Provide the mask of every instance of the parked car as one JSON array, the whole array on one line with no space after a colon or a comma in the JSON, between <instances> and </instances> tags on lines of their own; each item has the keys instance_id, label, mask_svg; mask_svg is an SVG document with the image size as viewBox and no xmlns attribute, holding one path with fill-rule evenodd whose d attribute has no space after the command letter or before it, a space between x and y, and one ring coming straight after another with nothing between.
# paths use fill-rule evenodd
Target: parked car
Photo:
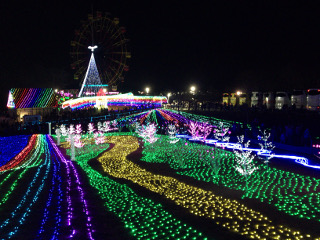
<instances>
[{"instance_id":1,"label":"parked car","mask_svg":"<svg viewBox=\"0 0 320 240\"><path fill-rule=\"evenodd\" d=\"M309 89L307 92L307 109L310 110L319 110L320 108L320 89Z\"/></svg>"},{"instance_id":2,"label":"parked car","mask_svg":"<svg viewBox=\"0 0 320 240\"><path fill-rule=\"evenodd\" d=\"M290 98L288 93L286 92L278 92L276 93L275 102L275 108L278 109L282 109L286 106L288 107L290 104Z\"/></svg>"},{"instance_id":3,"label":"parked car","mask_svg":"<svg viewBox=\"0 0 320 240\"><path fill-rule=\"evenodd\" d=\"M294 104L296 107L297 108L305 108L307 103L307 96L305 91L303 90L294 90L291 97L291 103L292 107Z\"/></svg>"}]
</instances>

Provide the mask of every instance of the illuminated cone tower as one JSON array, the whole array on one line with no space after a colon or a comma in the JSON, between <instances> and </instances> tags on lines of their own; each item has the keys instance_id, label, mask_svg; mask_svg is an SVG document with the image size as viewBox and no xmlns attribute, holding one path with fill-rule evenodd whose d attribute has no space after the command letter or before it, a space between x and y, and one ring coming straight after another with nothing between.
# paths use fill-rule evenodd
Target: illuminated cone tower
<instances>
[{"instance_id":1,"label":"illuminated cone tower","mask_svg":"<svg viewBox=\"0 0 320 240\"><path fill-rule=\"evenodd\" d=\"M91 49L92 52L89 64L86 73L80 92L78 96L78 97L91 96L96 96L99 90L108 85L102 85L99 75L94 56L94 49L98 48L96 46L89 46L88 49Z\"/></svg>"}]
</instances>

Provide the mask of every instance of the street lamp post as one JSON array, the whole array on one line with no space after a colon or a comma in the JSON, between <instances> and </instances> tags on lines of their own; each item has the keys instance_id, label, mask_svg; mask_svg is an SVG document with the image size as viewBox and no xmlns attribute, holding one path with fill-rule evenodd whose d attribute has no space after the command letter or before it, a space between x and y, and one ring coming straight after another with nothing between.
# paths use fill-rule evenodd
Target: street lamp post
<instances>
[{"instance_id":1,"label":"street lamp post","mask_svg":"<svg viewBox=\"0 0 320 240\"><path fill-rule=\"evenodd\" d=\"M147 86L145 90L148 96L150 89L149 87L148 87Z\"/></svg>"},{"instance_id":2,"label":"street lamp post","mask_svg":"<svg viewBox=\"0 0 320 240\"><path fill-rule=\"evenodd\" d=\"M167 103L169 104L169 100L171 95L171 93L168 93L167 95L168 99Z\"/></svg>"},{"instance_id":3,"label":"street lamp post","mask_svg":"<svg viewBox=\"0 0 320 240\"><path fill-rule=\"evenodd\" d=\"M194 96L195 95L196 87L195 86L191 86L190 89L190 93ZM193 96L192 100L194 101L192 101L194 105L194 111L195 109L195 101L194 103L195 100ZM190 106L189 107L190 109Z\"/></svg>"}]
</instances>

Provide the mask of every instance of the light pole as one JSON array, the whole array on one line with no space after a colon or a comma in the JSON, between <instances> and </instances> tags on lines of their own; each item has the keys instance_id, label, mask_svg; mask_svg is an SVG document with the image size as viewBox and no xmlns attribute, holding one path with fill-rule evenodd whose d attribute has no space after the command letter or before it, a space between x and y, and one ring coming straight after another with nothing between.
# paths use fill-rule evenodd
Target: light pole
<instances>
[{"instance_id":1,"label":"light pole","mask_svg":"<svg viewBox=\"0 0 320 240\"><path fill-rule=\"evenodd\" d=\"M147 86L145 90L148 96L150 89L149 87L148 87Z\"/></svg>"},{"instance_id":2,"label":"light pole","mask_svg":"<svg viewBox=\"0 0 320 240\"><path fill-rule=\"evenodd\" d=\"M167 103L169 104L169 100L171 95L170 91L167 95L168 99Z\"/></svg>"},{"instance_id":3,"label":"light pole","mask_svg":"<svg viewBox=\"0 0 320 240\"><path fill-rule=\"evenodd\" d=\"M190 89L190 93L193 95L195 95L196 87L195 86L191 86ZM194 101L192 101L195 106L194 100L195 100L193 96L192 100ZM195 111L195 107L194 105L194 109ZM189 108L190 110L190 105Z\"/></svg>"}]
</instances>

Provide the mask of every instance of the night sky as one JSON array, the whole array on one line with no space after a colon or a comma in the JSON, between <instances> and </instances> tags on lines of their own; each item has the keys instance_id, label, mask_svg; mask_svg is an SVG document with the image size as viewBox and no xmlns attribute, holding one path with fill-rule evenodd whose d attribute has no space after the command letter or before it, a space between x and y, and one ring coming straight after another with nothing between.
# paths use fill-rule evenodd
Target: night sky
<instances>
[{"instance_id":1,"label":"night sky","mask_svg":"<svg viewBox=\"0 0 320 240\"><path fill-rule=\"evenodd\" d=\"M43 87L66 88L78 87L79 83L74 80L71 68L70 41L74 39L74 30L81 27L81 20L86 20L93 7L93 11L109 12L120 19L120 24L127 29L126 37L130 39L128 47L132 57L129 63L130 71L125 74L125 82L119 91L142 90L148 85L156 95L169 90L178 91L186 91L193 83L201 90L234 91L240 89L244 91L261 90L284 90L320 88L320 8L314 3L318 1L302 1L298 4L294 1L132 1L119 1L112 1L52 1L5 1L0 2L1 35L0 60L1 96L7 98L7 91L12 87Z\"/></svg>"}]
</instances>

